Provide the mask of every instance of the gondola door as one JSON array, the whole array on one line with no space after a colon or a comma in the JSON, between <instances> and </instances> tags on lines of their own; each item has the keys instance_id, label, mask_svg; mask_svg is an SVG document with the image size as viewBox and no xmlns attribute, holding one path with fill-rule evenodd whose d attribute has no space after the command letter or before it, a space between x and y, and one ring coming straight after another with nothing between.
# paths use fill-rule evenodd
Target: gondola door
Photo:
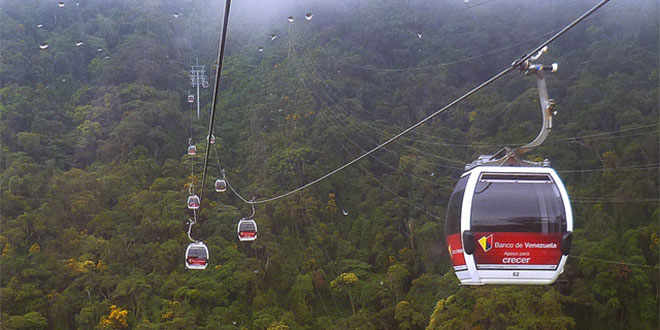
<instances>
[{"instance_id":1,"label":"gondola door","mask_svg":"<svg viewBox=\"0 0 660 330\"><path fill-rule=\"evenodd\" d=\"M446 214L445 230L449 256L456 274L460 281L469 280L470 277L465 259L461 237L461 219L463 200L465 192L466 184L470 175L468 174L460 178L452 194L451 194L449 203Z\"/></svg>"}]
</instances>

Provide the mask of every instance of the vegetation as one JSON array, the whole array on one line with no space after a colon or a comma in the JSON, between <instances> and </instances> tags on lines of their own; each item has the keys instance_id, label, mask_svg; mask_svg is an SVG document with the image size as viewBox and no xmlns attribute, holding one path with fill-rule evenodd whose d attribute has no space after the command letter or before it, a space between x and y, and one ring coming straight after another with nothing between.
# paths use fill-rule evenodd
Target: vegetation
<instances>
[{"instance_id":1,"label":"vegetation","mask_svg":"<svg viewBox=\"0 0 660 330\"><path fill-rule=\"evenodd\" d=\"M658 196L658 6L651 1L614 1L553 44L543 62L559 61L560 71L548 77L549 92L559 105L552 135L529 159L551 158L572 195L577 230L566 271L554 285L539 287L460 287L450 265L443 234L445 205L464 164L505 144L523 144L535 135L540 123L534 79L513 73L387 148L305 191L256 208L260 239L248 244L237 242L235 224L251 210L231 193L215 194L208 181L194 237L204 240L210 249L210 267L204 271L184 270L188 210L185 201L191 180L201 185L199 156L192 176L189 158L184 155L191 129L188 68L196 59L213 68L222 4L187 1L184 9L170 1L90 0L57 8L56 3L32 0L3 3L0 12L0 216L0 325L7 329L235 329L569 329L573 328L650 329L658 328L660 235ZM271 197L319 177L431 113L485 79L592 5L591 1L492 1L474 7L461 1L382 1L312 1L304 6L279 0L276 10L255 9L255 0L233 3L215 130L217 139L208 174L218 176L221 163L233 185L246 197ZM198 152L204 152L211 88L202 93L202 116L191 121ZM297 17L294 25L285 21L288 14ZM302 19L311 7L313 20Z\"/></svg>"}]
</instances>

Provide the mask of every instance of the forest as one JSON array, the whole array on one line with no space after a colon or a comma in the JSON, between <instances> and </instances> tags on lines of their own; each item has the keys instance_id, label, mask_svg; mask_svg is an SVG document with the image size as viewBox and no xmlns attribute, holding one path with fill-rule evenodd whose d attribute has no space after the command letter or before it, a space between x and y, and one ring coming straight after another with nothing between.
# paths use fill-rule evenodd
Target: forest
<instances>
[{"instance_id":1,"label":"forest","mask_svg":"<svg viewBox=\"0 0 660 330\"><path fill-rule=\"evenodd\" d=\"M542 124L535 78L514 71L391 144L313 186L276 201L255 205L258 240L239 243L235 225L253 210L231 191L216 193L212 185L223 169L232 187L245 198L265 199L293 190L346 163L456 99L524 55L598 2L594 0L372 0L248 0L232 2L214 124L215 145L206 145L225 0L0 0L0 329L656 329L660 328L659 61L660 4L653 0L613 0L552 43L541 61L560 65L546 80L557 111L548 141L526 156L530 160L549 159L569 190L575 221L573 243L563 275L548 286L461 286L452 267L445 240L445 215L449 197L467 162L506 146L518 146L533 139ZM184 264L189 217L186 200L192 188L204 193L192 236L208 244L210 265L204 270L188 270ZM211 85L200 90L201 115L186 97L194 93L188 71L196 64L204 65ZM211 147L206 182L202 182L203 154ZM185 155L190 140L197 146L197 157Z\"/></svg>"}]
</instances>

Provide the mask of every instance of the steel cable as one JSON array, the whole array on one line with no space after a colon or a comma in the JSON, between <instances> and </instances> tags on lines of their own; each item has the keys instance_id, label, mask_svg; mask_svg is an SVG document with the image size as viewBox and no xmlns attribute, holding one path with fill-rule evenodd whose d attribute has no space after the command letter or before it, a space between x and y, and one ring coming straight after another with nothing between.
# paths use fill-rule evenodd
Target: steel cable
<instances>
[{"instance_id":1,"label":"steel cable","mask_svg":"<svg viewBox=\"0 0 660 330\"><path fill-rule=\"evenodd\" d=\"M525 55L514 61L510 66L473 88L463 95L409 127L361 155L318 178L305 184L285 193L272 197L260 200L254 200L247 202L250 204L260 204L278 200L305 189L320 182L350 166L388 145L396 140L451 108L510 72L518 68L527 60L536 54L541 50L610 1L611 0L603 0L574 20L557 33ZM215 103L220 73L220 68L216 75L216 82L213 106L209 130L209 136L212 132L213 119L215 115ZM221 50L219 58L220 67L222 66L221 57L224 53L224 48L226 33L226 27L228 12L228 7L225 13L225 27L223 30L223 37L221 41ZM204 170L203 181L205 177L209 151L207 148ZM227 8L229 5L230 0L227 0Z\"/></svg>"}]
</instances>

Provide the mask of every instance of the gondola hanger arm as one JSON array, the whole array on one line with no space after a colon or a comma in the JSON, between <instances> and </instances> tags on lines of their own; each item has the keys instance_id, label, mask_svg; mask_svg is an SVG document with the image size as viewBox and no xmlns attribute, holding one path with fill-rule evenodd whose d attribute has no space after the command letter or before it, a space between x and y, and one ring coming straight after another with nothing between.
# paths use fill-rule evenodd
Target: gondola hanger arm
<instances>
[{"instance_id":1,"label":"gondola hanger arm","mask_svg":"<svg viewBox=\"0 0 660 330\"><path fill-rule=\"evenodd\" d=\"M255 215L256 211L255 208L255 204L254 202L256 198L254 197L253 197L250 202L251 202L250 204L252 209L252 213L249 217L249 219L253 219Z\"/></svg>"},{"instance_id":2,"label":"gondola hanger arm","mask_svg":"<svg viewBox=\"0 0 660 330\"><path fill-rule=\"evenodd\" d=\"M195 241L191 236L191 230L194 223L189 219L188 223L189 227L187 233L188 237L191 242L195 242Z\"/></svg>"},{"instance_id":3,"label":"gondola hanger arm","mask_svg":"<svg viewBox=\"0 0 660 330\"><path fill-rule=\"evenodd\" d=\"M537 87L539 96L539 100L542 116L542 127L535 139L528 143L514 150L515 154L519 156L541 145L550 133L552 129L552 117L555 113L554 109L555 103L549 96L545 79L544 72L556 72L558 68L558 64L554 63L550 66L538 64L534 64L526 60L521 67L520 70L527 74L535 74L537 82ZM543 53L547 51L547 46L535 56L531 59L538 59Z\"/></svg>"},{"instance_id":4,"label":"gondola hanger arm","mask_svg":"<svg viewBox=\"0 0 660 330\"><path fill-rule=\"evenodd\" d=\"M549 162L534 162L523 160L522 155L541 145L546 140L552 129L552 117L555 113L555 103L549 96L545 79L545 72L556 72L558 69L558 64L547 65L531 63L530 60L526 60L518 66L519 70L525 74L534 74L536 78L539 101L542 117L542 125L538 134L533 140L526 144L515 148L504 147L492 155L483 155L470 164L466 165L466 169L472 168L478 165L496 165L519 164L523 163L536 166L549 166ZM539 59L548 49L547 45L538 51L535 55L530 57L531 60Z\"/></svg>"}]
</instances>

